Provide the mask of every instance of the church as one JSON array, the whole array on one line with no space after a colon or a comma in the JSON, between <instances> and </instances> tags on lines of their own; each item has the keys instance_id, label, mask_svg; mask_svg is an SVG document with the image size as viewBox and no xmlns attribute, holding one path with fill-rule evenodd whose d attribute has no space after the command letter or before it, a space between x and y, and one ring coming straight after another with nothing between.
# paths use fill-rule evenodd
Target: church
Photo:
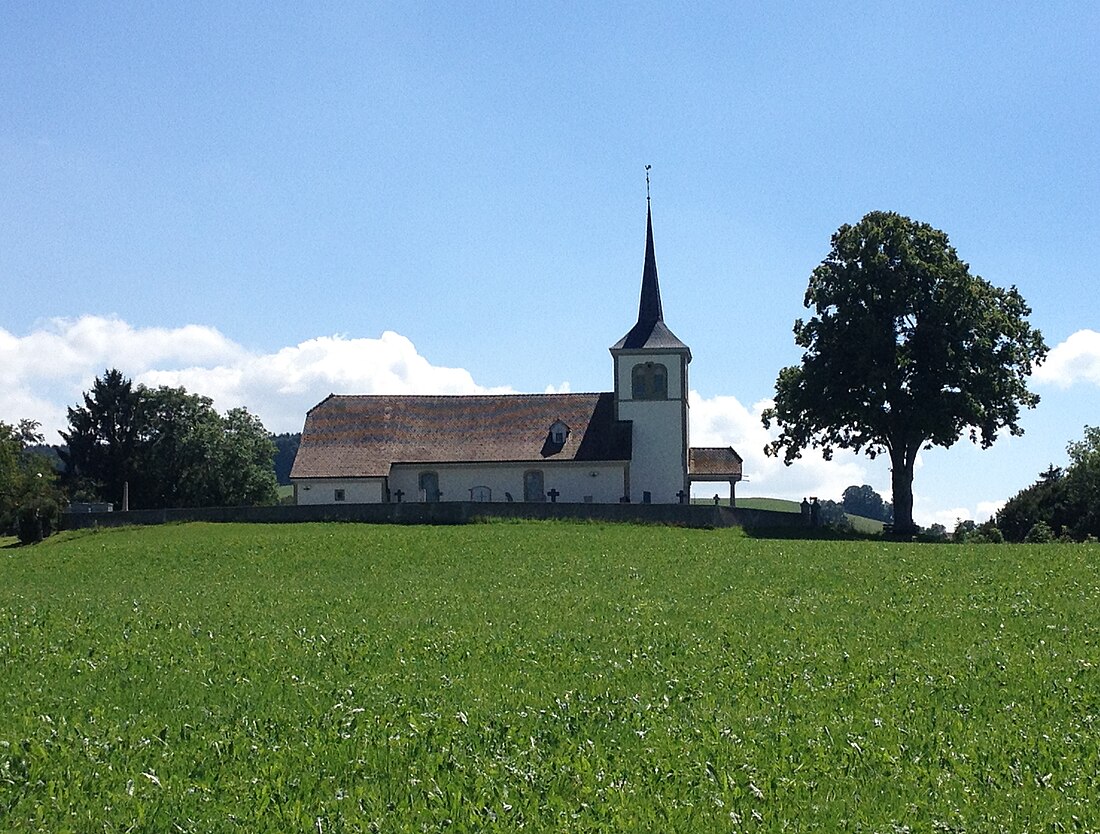
<instances>
[{"instance_id":1,"label":"church","mask_svg":"<svg viewBox=\"0 0 1100 834\"><path fill-rule=\"evenodd\" d=\"M613 391L593 393L446 396L426 395L330 395L308 412L291 476L297 504L436 502L687 503L693 482L729 482L731 507L735 504L734 486L742 477L742 460L732 447L689 447L688 369L692 352L664 323L653 238L652 212L647 200L646 240L637 321L610 349L613 362Z\"/></svg>"}]
</instances>

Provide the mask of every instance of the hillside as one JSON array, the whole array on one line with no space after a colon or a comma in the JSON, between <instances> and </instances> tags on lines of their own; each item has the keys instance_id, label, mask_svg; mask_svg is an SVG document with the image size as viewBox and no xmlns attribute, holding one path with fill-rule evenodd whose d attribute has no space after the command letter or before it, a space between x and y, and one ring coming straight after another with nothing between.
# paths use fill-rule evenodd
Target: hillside
<instances>
[{"instance_id":1,"label":"hillside","mask_svg":"<svg viewBox=\"0 0 1100 834\"><path fill-rule=\"evenodd\" d=\"M715 831L742 830L997 831L1100 829L1096 646L1100 644L1100 562L1091 546L953 546L751 539L736 531L551 523L493 523L449 528L345 525L174 525L61 535L36 546L0 550L0 715L0 830L94 831Z\"/></svg>"}]
</instances>

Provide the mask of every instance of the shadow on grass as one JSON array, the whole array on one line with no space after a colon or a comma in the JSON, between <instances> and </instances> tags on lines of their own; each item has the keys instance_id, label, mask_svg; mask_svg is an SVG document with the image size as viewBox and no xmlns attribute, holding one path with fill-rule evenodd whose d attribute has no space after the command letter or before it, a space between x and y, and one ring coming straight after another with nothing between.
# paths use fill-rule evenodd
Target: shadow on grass
<instances>
[{"instance_id":1,"label":"shadow on grass","mask_svg":"<svg viewBox=\"0 0 1100 834\"><path fill-rule=\"evenodd\" d=\"M861 532L852 530L840 530L828 527L811 528L807 527L746 527L743 532L748 538L763 539L790 540L856 541L879 541L888 540L882 534Z\"/></svg>"}]
</instances>

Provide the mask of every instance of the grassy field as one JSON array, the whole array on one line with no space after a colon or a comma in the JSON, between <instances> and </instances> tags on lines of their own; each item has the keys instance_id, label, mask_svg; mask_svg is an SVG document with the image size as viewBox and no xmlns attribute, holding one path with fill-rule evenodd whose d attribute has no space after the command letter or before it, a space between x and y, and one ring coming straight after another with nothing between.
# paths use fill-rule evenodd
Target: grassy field
<instances>
[{"instance_id":1,"label":"grassy field","mask_svg":"<svg viewBox=\"0 0 1100 834\"><path fill-rule=\"evenodd\" d=\"M57 832L186 831L402 832L441 831L774 831L947 832L1100 831L1100 549L1095 546L964 546L751 539L737 532L552 523L494 523L450 529L345 525L185 525L66 534L36 546L0 551L0 830Z\"/></svg>"}]
</instances>

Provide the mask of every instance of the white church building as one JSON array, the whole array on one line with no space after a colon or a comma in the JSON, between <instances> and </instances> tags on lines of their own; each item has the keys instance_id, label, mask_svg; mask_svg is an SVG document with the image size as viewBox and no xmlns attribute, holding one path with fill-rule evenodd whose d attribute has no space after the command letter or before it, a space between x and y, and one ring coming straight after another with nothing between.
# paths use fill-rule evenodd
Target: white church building
<instances>
[{"instance_id":1,"label":"white church building","mask_svg":"<svg viewBox=\"0 0 1100 834\"><path fill-rule=\"evenodd\" d=\"M291 476L297 504L469 501L479 502L644 503L671 504L687 502L694 481L729 482L731 507L735 503L734 485L742 476L742 460L732 447L689 447L688 368L692 352L664 323L654 248L651 210L647 209L646 243L637 322L610 350L613 361L613 391L596 393L447 396L425 395L330 395L308 412Z\"/></svg>"}]
</instances>

